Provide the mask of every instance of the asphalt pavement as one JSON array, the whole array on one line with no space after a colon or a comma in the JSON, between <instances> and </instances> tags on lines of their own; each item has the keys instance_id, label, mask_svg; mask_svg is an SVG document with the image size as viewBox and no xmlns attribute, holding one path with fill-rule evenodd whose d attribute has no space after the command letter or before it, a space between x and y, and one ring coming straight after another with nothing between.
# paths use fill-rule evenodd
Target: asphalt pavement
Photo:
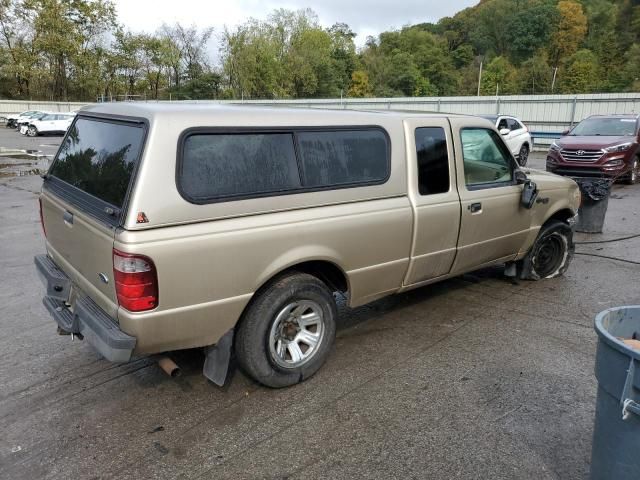
<instances>
[{"instance_id":1,"label":"asphalt pavement","mask_svg":"<svg viewBox=\"0 0 640 480\"><path fill-rule=\"evenodd\" d=\"M41 304L43 289L33 267L33 256L45 250L37 209L38 176L0 176L0 433L0 479L207 478L366 478L583 479L588 477L596 387L593 371L596 337L592 326L595 313L611 306L640 303L637 265L577 254L566 276L546 281L509 283L496 267L386 299L356 310L342 308L336 344L326 365L311 380L289 389L273 390L260 386L235 370L225 388L215 387L201 375L203 356L197 349L173 355L184 371L182 377L170 379L148 358L117 366L100 358L86 343L55 335L55 325ZM615 186L603 235L578 235L578 240L613 238L640 232L640 186ZM579 246L577 250L640 261L640 238L622 242ZM60 138L25 139L43 146ZM543 156L533 155L532 166L543 166ZM9 146L2 131L0 146Z\"/></svg>"}]
</instances>

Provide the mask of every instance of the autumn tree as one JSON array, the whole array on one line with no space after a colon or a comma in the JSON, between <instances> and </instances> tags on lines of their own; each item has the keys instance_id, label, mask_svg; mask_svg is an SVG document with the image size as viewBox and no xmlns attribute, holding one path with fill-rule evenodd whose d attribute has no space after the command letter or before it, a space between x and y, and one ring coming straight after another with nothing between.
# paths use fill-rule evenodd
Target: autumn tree
<instances>
[{"instance_id":1,"label":"autumn tree","mask_svg":"<svg viewBox=\"0 0 640 480\"><path fill-rule=\"evenodd\" d=\"M351 85L348 91L348 96L351 97L361 98L373 96L372 95L373 92L369 82L369 78L367 72L362 70L357 70L352 73L351 81Z\"/></svg>"},{"instance_id":2,"label":"autumn tree","mask_svg":"<svg viewBox=\"0 0 640 480\"><path fill-rule=\"evenodd\" d=\"M556 28L551 38L550 55L551 64L556 66L564 59L574 54L578 49L585 38L587 31L587 18L583 11L582 5L576 1L572 0L562 0L558 3L557 8L559 15L559 20Z\"/></svg>"}]
</instances>

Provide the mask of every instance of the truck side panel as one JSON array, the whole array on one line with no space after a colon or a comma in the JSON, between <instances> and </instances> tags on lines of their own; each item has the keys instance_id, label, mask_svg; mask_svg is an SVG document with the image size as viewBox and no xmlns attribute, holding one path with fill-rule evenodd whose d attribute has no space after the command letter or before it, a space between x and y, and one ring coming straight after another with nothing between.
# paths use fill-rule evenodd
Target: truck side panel
<instances>
[{"instance_id":1,"label":"truck side panel","mask_svg":"<svg viewBox=\"0 0 640 480\"><path fill-rule=\"evenodd\" d=\"M141 231L121 231L116 235L115 249L146 255L155 261L159 282L159 307L150 313L133 314L121 309L118 314L121 328L127 333L139 337L137 352L143 353L207 345L214 343L237 322L241 312L256 290L280 271L306 261L327 261L337 266L346 274L350 289L350 305L357 306L399 289L408 266L412 226L412 213L407 196L223 220Z\"/></svg>"}]
</instances>

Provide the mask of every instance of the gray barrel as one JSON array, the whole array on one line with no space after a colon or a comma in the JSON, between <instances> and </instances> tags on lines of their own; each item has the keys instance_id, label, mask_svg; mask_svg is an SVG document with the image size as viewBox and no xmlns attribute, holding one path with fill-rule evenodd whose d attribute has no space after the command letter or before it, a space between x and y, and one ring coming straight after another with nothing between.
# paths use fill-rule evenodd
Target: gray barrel
<instances>
[{"instance_id":1,"label":"gray barrel","mask_svg":"<svg viewBox=\"0 0 640 480\"><path fill-rule=\"evenodd\" d=\"M598 387L592 451L591 472L591 480L640 480L640 352L624 344L618 337L640 339L640 305L611 308L596 315L595 328L599 338L596 356L595 373L598 383Z\"/></svg>"},{"instance_id":2,"label":"gray barrel","mask_svg":"<svg viewBox=\"0 0 640 480\"><path fill-rule=\"evenodd\" d=\"M573 178L580 188L582 195L582 202L578 211L578 218L575 229L579 232L590 233L602 233L606 214L611 185L610 181L606 179L596 178Z\"/></svg>"}]
</instances>

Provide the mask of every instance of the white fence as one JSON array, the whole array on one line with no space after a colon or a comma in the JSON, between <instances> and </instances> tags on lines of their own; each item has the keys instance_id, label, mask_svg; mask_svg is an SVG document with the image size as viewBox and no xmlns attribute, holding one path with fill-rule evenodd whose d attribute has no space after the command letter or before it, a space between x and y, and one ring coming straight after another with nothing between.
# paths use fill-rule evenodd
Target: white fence
<instances>
[{"instance_id":1,"label":"white fence","mask_svg":"<svg viewBox=\"0 0 640 480\"><path fill-rule=\"evenodd\" d=\"M535 133L558 133L590 115L596 114L629 113L640 113L640 93L617 93L612 94L558 95L532 95L489 97L432 97L344 99L273 100L215 101L198 101L197 104L206 102L291 107L379 110L400 110L470 114L474 115L502 113L517 116ZM0 117L4 113L13 113L34 109L52 111L66 111L75 110L87 104L75 102L35 102L0 100ZM538 143L547 143L543 139Z\"/></svg>"},{"instance_id":2,"label":"white fence","mask_svg":"<svg viewBox=\"0 0 640 480\"><path fill-rule=\"evenodd\" d=\"M83 102L59 102L37 101L26 101L0 100L0 118L4 114L13 114L31 110L35 110L61 112L67 112L77 110L89 103Z\"/></svg>"},{"instance_id":3,"label":"white fence","mask_svg":"<svg viewBox=\"0 0 640 480\"><path fill-rule=\"evenodd\" d=\"M619 93L613 94L566 95L532 95L489 97L422 97L400 98L344 99L284 100L252 100L234 103L297 107L354 109L395 110L455 113L476 115L501 113L519 117L532 131L543 132L560 132L590 115L599 114L609 114L640 113L640 93Z\"/></svg>"}]
</instances>

